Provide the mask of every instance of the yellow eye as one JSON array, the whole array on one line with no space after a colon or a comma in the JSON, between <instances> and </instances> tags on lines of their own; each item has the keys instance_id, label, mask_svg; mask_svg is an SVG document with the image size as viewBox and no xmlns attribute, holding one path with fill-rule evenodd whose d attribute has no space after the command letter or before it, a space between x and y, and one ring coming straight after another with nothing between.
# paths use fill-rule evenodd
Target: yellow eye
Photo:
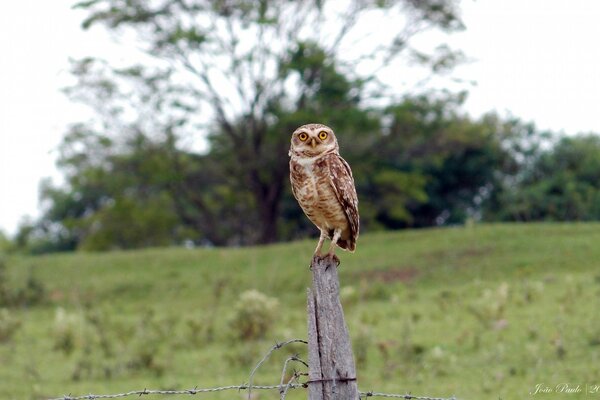
<instances>
[{"instance_id":1,"label":"yellow eye","mask_svg":"<svg viewBox=\"0 0 600 400\"><path fill-rule=\"evenodd\" d=\"M300 133L298 136L298 138L302 141L306 141L308 137L309 136L305 133Z\"/></svg>"},{"instance_id":2,"label":"yellow eye","mask_svg":"<svg viewBox=\"0 0 600 400\"><path fill-rule=\"evenodd\" d=\"M325 140L328 136L327 132L323 131L321 131L318 136L320 140Z\"/></svg>"}]
</instances>

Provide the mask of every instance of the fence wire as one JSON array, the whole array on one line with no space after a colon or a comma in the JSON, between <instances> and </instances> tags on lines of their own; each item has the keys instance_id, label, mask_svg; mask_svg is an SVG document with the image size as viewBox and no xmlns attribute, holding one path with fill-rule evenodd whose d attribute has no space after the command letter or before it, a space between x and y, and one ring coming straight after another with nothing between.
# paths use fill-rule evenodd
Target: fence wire
<instances>
[{"instance_id":1,"label":"fence wire","mask_svg":"<svg viewBox=\"0 0 600 400\"><path fill-rule=\"evenodd\" d=\"M291 362L295 362L308 368L308 364L296 355L291 356L286 359L283 365L281 379L279 385L254 385L253 380L255 374L273 352L287 345L294 343L300 343L307 344L307 341L302 339L293 339L280 343L278 342L268 350L268 351L252 370L249 377L249 383L245 384L205 388L194 387L193 389L171 390L153 390L145 389L113 394L92 394L72 396L71 394L47 399L48 400L88 400L121 398L133 396L158 395L195 395L205 393L211 393L234 390L239 392L243 390L248 390L248 397L250 400L251 390L278 390L280 395L280 400L285 400L288 391L292 389L304 389L308 388L308 382L302 382L300 379L309 375L305 372L301 372L294 370L292 375L286 383L285 378L288 367ZM407 400L457 400L454 396L447 398L421 396L417 396L410 394L403 394L376 392L372 391L364 392L359 392L360 399L366 399L371 397L404 399Z\"/></svg>"}]
</instances>

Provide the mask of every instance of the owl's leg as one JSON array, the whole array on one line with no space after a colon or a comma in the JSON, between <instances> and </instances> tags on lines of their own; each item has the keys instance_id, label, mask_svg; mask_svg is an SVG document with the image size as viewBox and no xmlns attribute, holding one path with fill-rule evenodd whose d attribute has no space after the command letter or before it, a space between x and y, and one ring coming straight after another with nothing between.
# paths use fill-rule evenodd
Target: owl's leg
<instances>
[{"instance_id":1,"label":"owl's leg","mask_svg":"<svg viewBox=\"0 0 600 400\"><path fill-rule=\"evenodd\" d=\"M319 260L322 256L321 252L324 242L327 237L327 232L323 230L320 230L320 238L314 253L313 258L319 258Z\"/></svg>"},{"instance_id":2,"label":"owl's leg","mask_svg":"<svg viewBox=\"0 0 600 400\"><path fill-rule=\"evenodd\" d=\"M336 229L334 232L329 249L327 256L331 258L336 262L339 267L340 262L339 258L335 255L335 247L337 244L337 242L340 238L342 233L342 229Z\"/></svg>"},{"instance_id":3,"label":"owl's leg","mask_svg":"<svg viewBox=\"0 0 600 400\"><path fill-rule=\"evenodd\" d=\"M319 241L315 250L314 255L319 257L321 256L321 252L324 242L327 237L327 232L323 230L320 230L320 236Z\"/></svg>"}]
</instances>

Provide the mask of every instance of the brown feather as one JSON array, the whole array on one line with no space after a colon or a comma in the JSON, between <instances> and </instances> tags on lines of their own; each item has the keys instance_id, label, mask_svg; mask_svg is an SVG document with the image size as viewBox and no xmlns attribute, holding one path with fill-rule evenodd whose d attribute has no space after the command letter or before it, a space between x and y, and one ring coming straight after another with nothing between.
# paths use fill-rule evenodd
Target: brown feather
<instances>
[{"instance_id":1,"label":"brown feather","mask_svg":"<svg viewBox=\"0 0 600 400\"><path fill-rule=\"evenodd\" d=\"M341 247L350 251L354 251L359 234L359 224L358 201L355 185L351 169L347 162L338 154L330 154L325 157L330 171L330 178L329 182L336 194L338 200L342 206L350 227L350 237L346 240L341 240L337 243Z\"/></svg>"}]
</instances>

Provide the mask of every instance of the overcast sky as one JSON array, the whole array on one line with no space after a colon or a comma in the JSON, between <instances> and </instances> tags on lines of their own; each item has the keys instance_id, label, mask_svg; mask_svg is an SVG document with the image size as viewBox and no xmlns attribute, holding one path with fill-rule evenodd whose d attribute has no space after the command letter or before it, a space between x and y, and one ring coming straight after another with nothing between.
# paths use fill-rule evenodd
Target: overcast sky
<instances>
[{"instance_id":1,"label":"overcast sky","mask_svg":"<svg viewBox=\"0 0 600 400\"><path fill-rule=\"evenodd\" d=\"M586 0L462 0L463 18L468 30L447 40L453 46L462 49L472 61L456 70L455 77L477 82L469 91L466 109L474 117L491 110L510 114L535 123L541 128L573 134L579 132L600 132L600 26L600 1ZM90 114L82 106L70 104L59 89L69 84L68 59L91 55L116 59L130 57L129 51L114 43L100 29L84 32L79 28L84 13L71 10L72 0L22 0L4 2L0 16L0 230L13 234L23 215L38 216L38 184L43 177L59 177L54 165L57 147L68 123L86 119Z\"/></svg>"}]
</instances>

